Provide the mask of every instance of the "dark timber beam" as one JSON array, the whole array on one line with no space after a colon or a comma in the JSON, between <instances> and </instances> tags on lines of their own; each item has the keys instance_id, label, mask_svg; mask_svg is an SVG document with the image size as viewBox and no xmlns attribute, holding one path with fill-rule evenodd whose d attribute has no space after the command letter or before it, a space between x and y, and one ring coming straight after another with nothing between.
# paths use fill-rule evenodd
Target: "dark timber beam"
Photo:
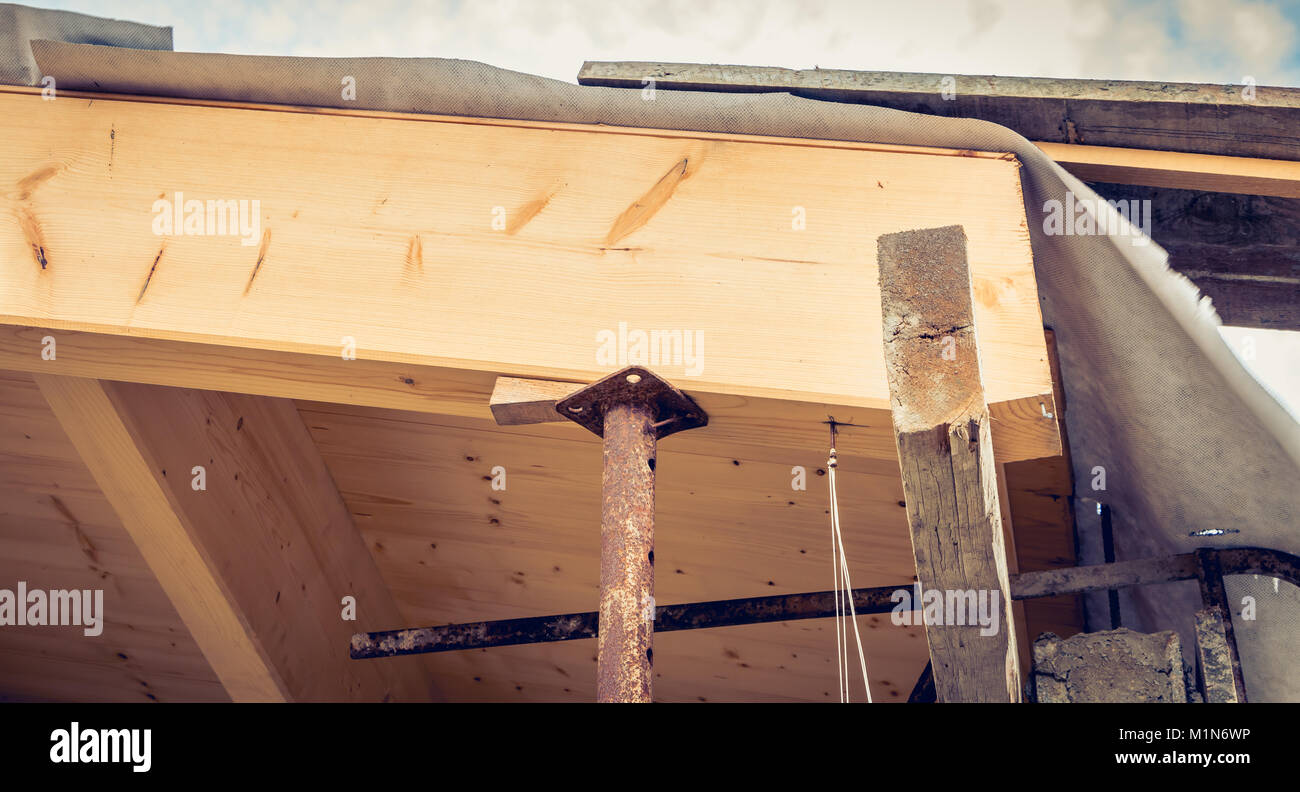
<instances>
[{"instance_id":1,"label":"dark timber beam","mask_svg":"<svg viewBox=\"0 0 1300 792\"><path fill-rule=\"evenodd\" d=\"M959 624L927 625L927 635L938 701L1020 701L1019 664L988 409L981 380L965 234L959 225L880 236L878 245L886 369L905 500L919 583L929 598L934 591L945 597L974 592L1000 611L1000 629L988 636L962 618Z\"/></svg>"},{"instance_id":2,"label":"dark timber beam","mask_svg":"<svg viewBox=\"0 0 1300 792\"><path fill-rule=\"evenodd\" d=\"M646 62L585 62L578 76L579 84L641 88L645 79L653 79L657 88L737 92L784 92L822 100L875 105L925 114L986 120L1011 128L1029 140L1297 161L1300 157L1300 89L1279 87L886 72Z\"/></svg>"},{"instance_id":3,"label":"dark timber beam","mask_svg":"<svg viewBox=\"0 0 1300 792\"><path fill-rule=\"evenodd\" d=\"M1150 236L1169 254L1169 265L1193 281L1211 300L1225 325L1300 331L1300 199L1151 187L1097 182L1089 184L1102 198L1115 201L1150 201Z\"/></svg>"}]
</instances>

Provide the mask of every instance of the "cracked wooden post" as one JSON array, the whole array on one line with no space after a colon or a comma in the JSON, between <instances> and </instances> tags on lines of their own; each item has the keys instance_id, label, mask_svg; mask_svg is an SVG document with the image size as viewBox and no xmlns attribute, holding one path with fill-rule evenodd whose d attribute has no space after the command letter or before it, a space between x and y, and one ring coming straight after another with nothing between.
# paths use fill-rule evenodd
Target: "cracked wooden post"
<instances>
[{"instance_id":1,"label":"cracked wooden post","mask_svg":"<svg viewBox=\"0 0 1300 792\"><path fill-rule=\"evenodd\" d=\"M983 389L972 305L972 284L966 257L966 238L960 225L882 235L878 240L878 266L881 290L885 358L895 435L917 572L926 606L941 597L945 624L927 624L927 635L938 701L1019 701L1021 696L1015 634L988 409ZM986 614L997 629L991 634L970 616Z\"/></svg>"}]
</instances>

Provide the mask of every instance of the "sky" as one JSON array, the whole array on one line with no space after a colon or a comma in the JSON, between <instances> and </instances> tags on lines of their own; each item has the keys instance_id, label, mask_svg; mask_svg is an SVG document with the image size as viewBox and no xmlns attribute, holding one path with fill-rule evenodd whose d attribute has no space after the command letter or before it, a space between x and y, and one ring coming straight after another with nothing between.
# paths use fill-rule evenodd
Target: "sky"
<instances>
[{"instance_id":1,"label":"sky","mask_svg":"<svg viewBox=\"0 0 1300 792\"><path fill-rule=\"evenodd\" d=\"M175 50L311 56L456 57L574 82L583 59L729 63L789 67L1171 81L1240 84L1248 76L1258 85L1300 86L1300 0L1125 0L988 0L901 2L894 0L557 0L526 2L503 0L225 0L217 4L165 0L49 0L33 4L174 27Z\"/></svg>"},{"instance_id":2,"label":"sky","mask_svg":"<svg viewBox=\"0 0 1300 792\"><path fill-rule=\"evenodd\" d=\"M169 0L48 0L34 5L173 27L175 50L277 55L433 57L461 58L573 82L584 60L690 62L955 74L1167 81L1300 87L1300 0L1087 0L988 0L900 2L896 0L555 0L528 2L505 0L233 0L200 3ZM1226 328L1221 333L1248 368L1300 417L1300 333Z\"/></svg>"}]
</instances>

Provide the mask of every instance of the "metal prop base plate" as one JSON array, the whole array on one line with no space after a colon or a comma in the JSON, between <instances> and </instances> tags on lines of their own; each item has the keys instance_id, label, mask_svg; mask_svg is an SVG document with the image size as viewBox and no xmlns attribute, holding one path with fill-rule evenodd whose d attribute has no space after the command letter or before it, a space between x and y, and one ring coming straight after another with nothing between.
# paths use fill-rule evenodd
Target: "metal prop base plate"
<instances>
[{"instance_id":1,"label":"metal prop base plate","mask_svg":"<svg viewBox=\"0 0 1300 792\"><path fill-rule=\"evenodd\" d=\"M707 425L707 415L685 394L646 368L633 366L616 372L557 402L555 409L558 414L603 437L605 411L610 405L634 402L645 402L654 406L656 437L662 438L677 432Z\"/></svg>"}]
</instances>

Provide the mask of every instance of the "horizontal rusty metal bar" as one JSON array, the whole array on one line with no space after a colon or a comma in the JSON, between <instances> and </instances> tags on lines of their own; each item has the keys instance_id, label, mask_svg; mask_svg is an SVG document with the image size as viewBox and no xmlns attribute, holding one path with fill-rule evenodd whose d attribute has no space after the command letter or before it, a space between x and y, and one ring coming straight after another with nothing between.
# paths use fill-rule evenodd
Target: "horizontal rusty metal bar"
<instances>
[{"instance_id":1,"label":"horizontal rusty metal bar","mask_svg":"<svg viewBox=\"0 0 1300 792\"><path fill-rule=\"evenodd\" d=\"M1255 574L1276 577L1300 587L1300 556L1276 550L1264 548L1246 547L1244 548L1225 548L1212 551L1217 555L1224 574Z\"/></svg>"},{"instance_id":2,"label":"horizontal rusty metal bar","mask_svg":"<svg viewBox=\"0 0 1300 792\"><path fill-rule=\"evenodd\" d=\"M1200 566L1197 556L1195 552L1159 558L1135 560L1024 573L1011 577L1012 599L1018 600L1197 579ZM1216 548L1202 549L1218 559L1224 575L1239 574L1257 574L1275 577L1300 586L1300 556L1273 549L1248 547L1244 548Z\"/></svg>"},{"instance_id":3,"label":"horizontal rusty metal bar","mask_svg":"<svg viewBox=\"0 0 1300 792\"><path fill-rule=\"evenodd\" d=\"M1020 600L1177 581L1197 579L1197 564L1193 553L1160 558L1117 562L1022 573L1011 578L1011 591L1013 600Z\"/></svg>"},{"instance_id":4,"label":"horizontal rusty metal bar","mask_svg":"<svg viewBox=\"0 0 1300 792\"><path fill-rule=\"evenodd\" d=\"M561 615L480 622L355 634L351 640L351 658L360 659L538 643L594 638L597 634L598 612L589 612Z\"/></svg>"},{"instance_id":5,"label":"horizontal rusty metal bar","mask_svg":"<svg viewBox=\"0 0 1300 792\"><path fill-rule=\"evenodd\" d=\"M598 613L589 612L554 616L525 618L357 634L352 637L351 658L360 659L594 638L598 633ZM836 615L834 592L821 592L670 605L656 608L654 632L663 632L831 617ZM853 590L855 608L859 614L891 612L899 604L890 596L900 589L912 593L914 583Z\"/></svg>"},{"instance_id":6,"label":"horizontal rusty metal bar","mask_svg":"<svg viewBox=\"0 0 1300 792\"><path fill-rule=\"evenodd\" d=\"M358 659L592 638L598 636L597 612L581 613L357 634L352 637L351 658ZM1173 556L1025 573L1011 577L1012 599L1019 600L1197 579L1199 566L1195 552ZM833 591L672 605L657 608L654 630L660 632L832 617L836 615ZM1277 577L1300 587L1300 556L1265 548L1225 548L1210 550L1218 558L1223 574L1256 574ZM913 592L914 582L901 585L854 589L854 602L858 614L891 612L898 605L891 595L901 589ZM916 603L914 595L903 601Z\"/></svg>"}]
</instances>

